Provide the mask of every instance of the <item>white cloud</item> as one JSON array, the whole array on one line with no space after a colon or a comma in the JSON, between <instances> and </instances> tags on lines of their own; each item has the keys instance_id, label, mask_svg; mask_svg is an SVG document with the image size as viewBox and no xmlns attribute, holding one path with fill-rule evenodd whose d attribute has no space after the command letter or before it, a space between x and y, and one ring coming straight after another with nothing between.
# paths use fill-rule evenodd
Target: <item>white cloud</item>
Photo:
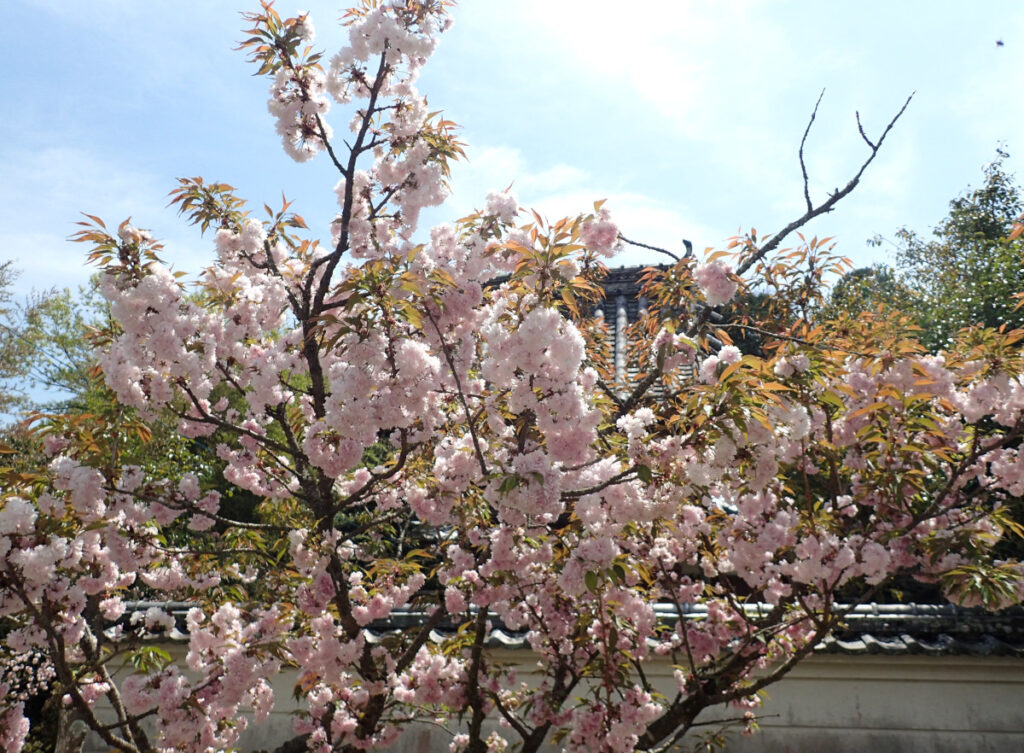
<instances>
[{"instance_id":1,"label":"white cloud","mask_svg":"<svg viewBox=\"0 0 1024 753\"><path fill-rule=\"evenodd\" d=\"M535 171L522 151L508 146L479 146L470 148L468 160L454 164L452 168L452 195L448 208L462 215L482 206L486 194L492 191L502 191L508 188L518 197L521 203L536 202L557 192L574 190L586 185L590 176L586 171L572 165L559 163Z\"/></svg>"},{"instance_id":2,"label":"white cloud","mask_svg":"<svg viewBox=\"0 0 1024 753\"><path fill-rule=\"evenodd\" d=\"M621 3L610 0L521 0L512 7L502 2L486 4L492 22L500 18L507 35L523 48L523 55L542 58L554 74L604 93L610 108L623 109L637 102L636 119L656 118L673 138L681 136L707 142L730 142L729 135L770 113L777 104L778 88L792 86L795 73L817 64L815 44L793 45L793 30L786 28L784 18L768 5L750 0L727 0L710 3L693 0L647 0L633 12L623 12Z\"/></svg>"}]
</instances>

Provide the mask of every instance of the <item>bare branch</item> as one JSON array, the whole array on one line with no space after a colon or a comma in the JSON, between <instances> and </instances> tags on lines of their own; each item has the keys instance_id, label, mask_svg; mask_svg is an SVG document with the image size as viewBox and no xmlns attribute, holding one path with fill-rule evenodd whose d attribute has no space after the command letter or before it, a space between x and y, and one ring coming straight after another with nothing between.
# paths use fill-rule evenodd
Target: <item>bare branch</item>
<instances>
[{"instance_id":1,"label":"bare branch","mask_svg":"<svg viewBox=\"0 0 1024 753\"><path fill-rule=\"evenodd\" d=\"M818 108L825 92L823 88L816 102L800 143L798 154L802 173L804 194L807 210L810 211L814 208L809 193L809 180L804 157L804 149L806 141L817 114ZM859 115L858 117L858 126L859 124Z\"/></svg>"},{"instance_id":2,"label":"bare branch","mask_svg":"<svg viewBox=\"0 0 1024 753\"><path fill-rule=\"evenodd\" d=\"M912 100L914 93L912 93L889 122L878 140L871 148L871 153L862 164L857 172L844 187L830 194L827 200L816 207L812 205L801 217L791 222L758 249L737 268L736 274L741 276L768 254L778 248L784 239L819 215L830 212L836 204L852 192L856 187L864 172L874 159L894 125L904 113Z\"/></svg>"},{"instance_id":3,"label":"bare branch","mask_svg":"<svg viewBox=\"0 0 1024 753\"><path fill-rule=\"evenodd\" d=\"M328 135L324 121L319 114L314 114L318 135L336 169L347 179L350 177L345 165L343 165L333 148L331 141Z\"/></svg>"},{"instance_id":4,"label":"bare branch","mask_svg":"<svg viewBox=\"0 0 1024 753\"><path fill-rule=\"evenodd\" d=\"M675 262L679 262L680 258L671 252L663 248L628 239L620 233L617 237L625 243L635 246L658 252L666 255L673 259Z\"/></svg>"},{"instance_id":5,"label":"bare branch","mask_svg":"<svg viewBox=\"0 0 1024 753\"><path fill-rule=\"evenodd\" d=\"M867 137L860 119L859 111L855 111L856 120L861 137L870 148L875 149L876 147L874 143Z\"/></svg>"}]
</instances>

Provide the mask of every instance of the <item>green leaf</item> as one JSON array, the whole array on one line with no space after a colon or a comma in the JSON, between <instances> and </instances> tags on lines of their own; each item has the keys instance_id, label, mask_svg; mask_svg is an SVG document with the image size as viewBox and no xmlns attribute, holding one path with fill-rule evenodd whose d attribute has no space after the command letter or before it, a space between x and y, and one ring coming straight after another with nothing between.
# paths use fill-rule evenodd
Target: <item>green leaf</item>
<instances>
[{"instance_id":1,"label":"green leaf","mask_svg":"<svg viewBox=\"0 0 1024 753\"><path fill-rule=\"evenodd\" d=\"M512 474L513 475L506 476L499 487L499 493L506 494L519 486L523 483L524 479L518 475Z\"/></svg>"},{"instance_id":2,"label":"green leaf","mask_svg":"<svg viewBox=\"0 0 1024 753\"><path fill-rule=\"evenodd\" d=\"M609 571L616 583L621 585L625 583L626 579L626 572L624 567L618 563L614 563Z\"/></svg>"}]
</instances>

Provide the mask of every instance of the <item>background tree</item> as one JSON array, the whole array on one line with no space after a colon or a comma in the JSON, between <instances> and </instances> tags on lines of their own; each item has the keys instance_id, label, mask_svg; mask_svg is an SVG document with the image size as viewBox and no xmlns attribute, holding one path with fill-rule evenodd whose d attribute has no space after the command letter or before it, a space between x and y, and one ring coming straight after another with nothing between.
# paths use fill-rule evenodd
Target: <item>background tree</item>
<instances>
[{"instance_id":1,"label":"background tree","mask_svg":"<svg viewBox=\"0 0 1024 753\"><path fill-rule=\"evenodd\" d=\"M815 317L823 320L834 319L844 313L854 317L866 313L875 311L880 307L887 312L906 310L909 303L908 298L910 291L899 279L895 271L887 265L877 264L851 270L838 279L830 290L828 298L820 313Z\"/></svg>"},{"instance_id":2,"label":"background tree","mask_svg":"<svg viewBox=\"0 0 1024 753\"><path fill-rule=\"evenodd\" d=\"M35 291L22 301L15 300L10 287L18 275L9 261L0 265L0 413L14 414L33 408L57 407L41 404L39 400L61 400L73 394L84 394L89 379L88 372L94 361L87 339L83 316L83 307L68 290Z\"/></svg>"},{"instance_id":3,"label":"background tree","mask_svg":"<svg viewBox=\"0 0 1024 753\"><path fill-rule=\"evenodd\" d=\"M1024 321L1024 315L1015 310L1014 295L1024 289L1024 246L1020 240L1009 237L1015 221L1024 208L1019 188L1003 167L1004 153L984 169L984 184L952 200L949 213L932 232L933 239L927 240L912 230L903 227L896 235L895 273L881 266L872 276L868 300L885 301L888 295L894 295L892 306L911 316L922 328L921 341L932 351L948 347L959 329L974 325L1019 327ZM837 288L840 299L848 295L846 286ZM859 302L844 301L842 305L863 305Z\"/></svg>"}]
</instances>

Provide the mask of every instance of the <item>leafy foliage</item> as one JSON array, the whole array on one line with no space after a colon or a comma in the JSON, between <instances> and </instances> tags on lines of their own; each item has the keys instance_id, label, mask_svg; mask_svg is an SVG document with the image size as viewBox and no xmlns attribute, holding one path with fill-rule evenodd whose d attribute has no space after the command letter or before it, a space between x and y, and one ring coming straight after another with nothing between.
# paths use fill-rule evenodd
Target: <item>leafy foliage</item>
<instances>
[{"instance_id":1,"label":"leafy foliage","mask_svg":"<svg viewBox=\"0 0 1024 753\"><path fill-rule=\"evenodd\" d=\"M1015 294L1024 289L1024 246L1019 238L1009 238L1015 221L1024 209L1024 201L1012 176L1006 174L1002 155L984 169L984 184L951 201L949 215L932 231L933 239L927 240L912 230L904 228L896 236L896 280L891 280L892 272L879 272L875 280L881 286L875 291L879 299L895 293L893 306L911 315L922 328L921 339L929 349L936 350L949 347L959 329L974 325L1015 328L1024 324L1024 319L1015 304Z\"/></svg>"}]
</instances>

